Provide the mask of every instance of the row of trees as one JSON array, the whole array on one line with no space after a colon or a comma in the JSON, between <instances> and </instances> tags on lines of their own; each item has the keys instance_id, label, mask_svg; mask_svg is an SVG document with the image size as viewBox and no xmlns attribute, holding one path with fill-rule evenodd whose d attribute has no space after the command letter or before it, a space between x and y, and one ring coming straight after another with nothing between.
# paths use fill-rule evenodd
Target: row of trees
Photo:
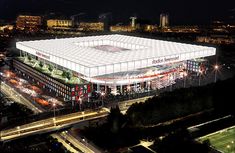
<instances>
[{"instance_id":1,"label":"row of trees","mask_svg":"<svg viewBox=\"0 0 235 153\"><path fill-rule=\"evenodd\" d=\"M72 73L69 71L67 71L63 70L62 75L62 77L67 78L69 81L72 77ZM48 69L52 74L53 69L54 71L54 66L50 64L48 65ZM44 65L44 64L41 60L39 63L39 67L42 69ZM32 58L29 54L27 57L30 62L32 59Z\"/></svg>"},{"instance_id":2,"label":"row of trees","mask_svg":"<svg viewBox=\"0 0 235 153\"><path fill-rule=\"evenodd\" d=\"M173 92L168 92L164 93L159 96L149 99L144 103L136 103L131 106L128 110L127 112L127 116L131 123L135 126L141 126L157 124L157 123L167 121L176 118L199 112L213 107L212 95L211 94L212 90L208 90L214 85L212 85L204 87L198 88L196 88L180 89Z\"/></svg>"},{"instance_id":3,"label":"row of trees","mask_svg":"<svg viewBox=\"0 0 235 153\"><path fill-rule=\"evenodd\" d=\"M233 89L235 85L235 77L224 81L219 81L215 84L211 84L203 87L195 87L184 89L180 89L173 92L167 92L160 95L160 96L149 99L144 103L133 104L127 111L127 117L131 122L134 126L145 125L150 125L165 121L194 113L195 113L209 109L215 109L218 113L223 114L234 114L234 109L233 104L234 94Z\"/></svg>"}]
</instances>

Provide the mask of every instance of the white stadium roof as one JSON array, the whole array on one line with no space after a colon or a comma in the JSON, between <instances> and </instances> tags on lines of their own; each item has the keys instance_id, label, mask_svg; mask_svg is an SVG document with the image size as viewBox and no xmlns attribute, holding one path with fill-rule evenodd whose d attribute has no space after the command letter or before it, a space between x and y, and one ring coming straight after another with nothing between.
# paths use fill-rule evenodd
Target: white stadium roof
<instances>
[{"instance_id":1,"label":"white stadium roof","mask_svg":"<svg viewBox=\"0 0 235 153\"><path fill-rule=\"evenodd\" d=\"M17 42L16 47L21 50L39 57L51 62L80 73L88 77L92 77L107 74L118 72L122 72L130 70L168 63L215 55L216 53L216 49L212 47L208 47L196 45L166 41L137 37L121 35L115 35L108 35L96 36L82 37L58 39L41 40Z\"/></svg>"}]
</instances>

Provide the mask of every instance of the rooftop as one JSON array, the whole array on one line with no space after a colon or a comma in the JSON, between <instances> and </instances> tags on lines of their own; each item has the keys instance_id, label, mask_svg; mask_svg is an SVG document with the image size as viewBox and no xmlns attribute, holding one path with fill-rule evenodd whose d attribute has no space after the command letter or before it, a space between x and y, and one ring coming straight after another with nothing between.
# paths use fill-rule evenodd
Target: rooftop
<instances>
[{"instance_id":1,"label":"rooftop","mask_svg":"<svg viewBox=\"0 0 235 153\"><path fill-rule=\"evenodd\" d=\"M16 43L17 48L62 66L69 65L72 67L82 67L82 69L87 69L96 67L108 66L112 66L116 64L144 61L140 64L144 66L151 66L154 64L160 64L164 62L164 61L169 63L173 60L177 61L190 59L208 56L215 55L215 48L211 47L202 46L182 43L166 41L137 37L121 35L113 34L115 35L103 35L99 36L79 37L73 38L53 39L47 40L25 41ZM167 60L162 60L159 58L167 58ZM129 70L132 68L126 68ZM80 70L85 72L86 70ZM87 74L90 70L87 70ZM142 66L137 67L141 68Z\"/></svg>"}]
</instances>

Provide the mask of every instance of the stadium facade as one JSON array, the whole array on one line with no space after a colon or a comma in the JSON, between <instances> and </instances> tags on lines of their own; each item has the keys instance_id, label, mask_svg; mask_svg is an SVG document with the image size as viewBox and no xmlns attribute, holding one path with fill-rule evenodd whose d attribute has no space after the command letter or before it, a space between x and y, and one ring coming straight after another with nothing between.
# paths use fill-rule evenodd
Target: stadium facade
<instances>
[{"instance_id":1,"label":"stadium facade","mask_svg":"<svg viewBox=\"0 0 235 153\"><path fill-rule=\"evenodd\" d=\"M142 92L147 90L161 88L173 84L175 80L182 77L182 75L187 68L187 61L208 57L216 54L216 48L204 46L174 42L137 37L120 35L109 35L69 38L17 42L16 46L20 51L20 57L13 60L14 68L25 75L32 77L40 84L44 87L49 88L68 99L75 100L81 97L88 98L92 91L117 93L136 92ZM65 79L65 71L71 75ZM190 68L196 72L201 70ZM58 77L61 73L64 77ZM45 69L51 69L49 72Z\"/></svg>"}]
</instances>

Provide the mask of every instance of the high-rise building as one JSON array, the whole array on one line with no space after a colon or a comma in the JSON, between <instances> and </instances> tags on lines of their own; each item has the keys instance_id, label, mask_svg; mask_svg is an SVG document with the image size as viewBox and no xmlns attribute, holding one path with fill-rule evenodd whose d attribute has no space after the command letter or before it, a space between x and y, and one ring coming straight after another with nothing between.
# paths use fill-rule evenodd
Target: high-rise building
<instances>
[{"instance_id":1,"label":"high-rise building","mask_svg":"<svg viewBox=\"0 0 235 153\"><path fill-rule=\"evenodd\" d=\"M136 27L136 21L137 17L133 16L135 17L130 17L131 21L131 27L134 28Z\"/></svg>"},{"instance_id":2,"label":"high-rise building","mask_svg":"<svg viewBox=\"0 0 235 153\"><path fill-rule=\"evenodd\" d=\"M110 12L106 13L104 13L100 15L99 16L99 21L104 23L104 31L109 31L110 29L111 22L112 18L112 13Z\"/></svg>"},{"instance_id":3,"label":"high-rise building","mask_svg":"<svg viewBox=\"0 0 235 153\"><path fill-rule=\"evenodd\" d=\"M72 20L63 20L53 19L49 19L51 20L47 20L47 27L50 28L54 28L58 29L69 28L73 26L73 24Z\"/></svg>"},{"instance_id":4,"label":"high-rise building","mask_svg":"<svg viewBox=\"0 0 235 153\"><path fill-rule=\"evenodd\" d=\"M75 25L75 27L79 25L79 22L84 22L84 18L86 14L87 13L82 12L81 13L75 14L71 16L70 17L71 21L72 19L73 25L74 27Z\"/></svg>"},{"instance_id":5,"label":"high-rise building","mask_svg":"<svg viewBox=\"0 0 235 153\"><path fill-rule=\"evenodd\" d=\"M17 18L16 25L16 29L21 30L27 30L33 32L35 32L39 30L41 25L42 25L42 18L39 16L31 16L23 15L19 15Z\"/></svg>"},{"instance_id":6,"label":"high-rise building","mask_svg":"<svg viewBox=\"0 0 235 153\"><path fill-rule=\"evenodd\" d=\"M163 13L161 14L160 15L160 22L159 26L162 28L168 27L169 25L169 15L164 13Z\"/></svg>"},{"instance_id":7,"label":"high-rise building","mask_svg":"<svg viewBox=\"0 0 235 153\"><path fill-rule=\"evenodd\" d=\"M136 28L129 25L113 25L115 26L110 26L110 31L115 32L131 32L136 30Z\"/></svg>"},{"instance_id":8,"label":"high-rise building","mask_svg":"<svg viewBox=\"0 0 235 153\"><path fill-rule=\"evenodd\" d=\"M102 22L80 22L79 25L78 29L82 31L103 31L104 29L104 23Z\"/></svg>"}]
</instances>

